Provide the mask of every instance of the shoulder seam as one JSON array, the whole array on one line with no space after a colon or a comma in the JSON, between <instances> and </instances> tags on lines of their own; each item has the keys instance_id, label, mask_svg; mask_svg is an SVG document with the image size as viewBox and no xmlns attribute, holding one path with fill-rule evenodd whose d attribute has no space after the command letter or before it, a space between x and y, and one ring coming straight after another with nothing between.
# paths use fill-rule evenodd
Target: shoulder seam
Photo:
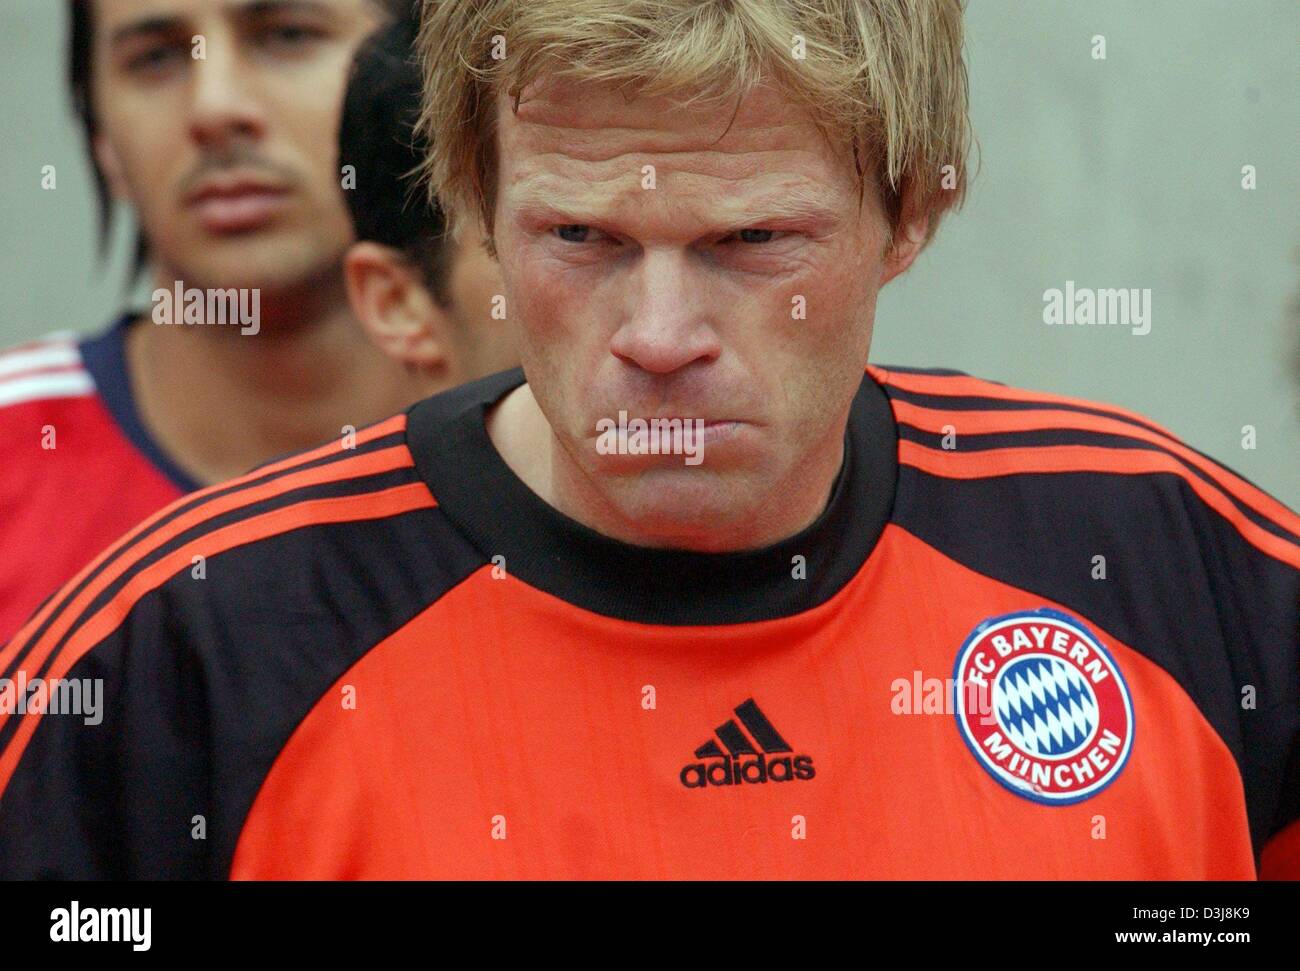
<instances>
[{"instance_id":1,"label":"shoulder seam","mask_svg":"<svg viewBox=\"0 0 1300 971\"><path fill-rule=\"evenodd\" d=\"M138 570L139 557L118 570L117 576L129 573L129 579L110 599L93 609L97 596L115 577L102 575L97 589L93 585L58 614L59 621L28 646L27 658L45 679L59 678L121 625L137 602L191 565L193 555L213 556L231 549L307 526L385 518L436 505L425 484L418 480L378 491L325 498L311 498L231 523L198 537ZM0 799L39 721L39 715L26 717L0 752ZM5 652L18 652L24 639L32 639L29 631L34 619ZM0 731L10 716L0 714Z\"/></svg>"},{"instance_id":2,"label":"shoulder seam","mask_svg":"<svg viewBox=\"0 0 1300 971\"><path fill-rule=\"evenodd\" d=\"M897 399L896 392L934 396L962 400L983 398L1020 404L1030 408L1082 409L1133 423L1170 438L1177 437L1168 429L1135 412L1107 403L1043 392L1022 389L986 379L963 374L932 375L889 371L872 367L873 373L887 389L892 401Z\"/></svg>"},{"instance_id":3,"label":"shoulder seam","mask_svg":"<svg viewBox=\"0 0 1300 971\"><path fill-rule=\"evenodd\" d=\"M1174 475L1192 490L1202 502L1233 526L1243 539L1259 550L1296 569L1300 569L1300 546L1270 532L1248 518L1224 492L1194 475L1174 456L1162 450L1109 448L1081 445L1036 446L963 452L933 449L902 438L899 443L899 463L940 478L959 479L980 479L1033 474Z\"/></svg>"},{"instance_id":4,"label":"shoulder seam","mask_svg":"<svg viewBox=\"0 0 1300 971\"><path fill-rule=\"evenodd\" d=\"M21 656L28 641L47 641L49 624L64 620L73 603L93 595L134 568L145 557L171 539L219 516L303 487L344 480L412 466L411 455L404 443L377 448L388 435L405 430L404 414L359 432L356 449L342 450L335 443L271 464L247 475L177 499L141 522L93 559L56 594L49 599L0 652L0 673L6 670Z\"/></svg>"},{"instance_id":5,"label":"shoulder seam","mask_svg":"<svg viewBox=\"0 0 1300 971\"><path fill-rule=\"evenodd\" d=\"M894 399L891 403L897 420L900 424L933 434L942 434L952 428L958 435L1007 434L1055 431L1103 434L1128 439L1157 449L1173 457L1182 465L1211 480L1216 487L1230 498L1288 535L1293 542L1300 544L1300 518L1279 501L1218 463L1201 455L1176 438L1116 419L1054 408L1008 411L944 411ZM1026 442L1024 448L1054 447Z\"/></svg>"},{"instance_id":6,"label":"shoulder seam","mask_svg":"<svg viewBox=\"0 0 1300 971\"><path fill-rule=\"evenodd\" d=\"M93 377L85 367L78 345L68 340L52 340L22 345L0 352L0 408L51 399L87 397L97 390Z\"/></svg>"}]
</instances>

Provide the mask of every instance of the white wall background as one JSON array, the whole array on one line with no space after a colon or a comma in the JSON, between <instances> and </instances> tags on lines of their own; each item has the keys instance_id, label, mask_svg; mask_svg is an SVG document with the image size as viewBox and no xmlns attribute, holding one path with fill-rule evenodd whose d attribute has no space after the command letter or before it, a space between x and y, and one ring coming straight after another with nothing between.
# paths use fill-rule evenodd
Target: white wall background
<instances>
[{"instance_id":1,"label":"white wall background","mask_svg":"<svg viewBox=\"0 0 1300 971\"><path fill-rule=\"evenodd\" d=\"M873 359L882 363L946 366L1025 387L1104 400L1145 413L1293 506L1300 506L1300 86L1300 3L1291 0L972 0L967 18L973 118L983 162L965 210L948 220L930 251L881 295ZM101 271L95 256L93 203L82 147L69 113L64 76L64 6L61 0L0 0L0 346L56 329L93 330L120 310L127 234L120 232L112 261ZM1042 291L1070 280L1087 287L1151 288L1152 333L1138 338L1122 328L1048 327L1042 321ZM41 165L57 165L58 190L40 190ZM1241 189L1241 166L1257 167L1258 189ZM1093 35L1106 36L1107 60L1091 58ZM1256 449L1242 449L1242 427L1256 428Z\"/></svg>"}]
</instances>

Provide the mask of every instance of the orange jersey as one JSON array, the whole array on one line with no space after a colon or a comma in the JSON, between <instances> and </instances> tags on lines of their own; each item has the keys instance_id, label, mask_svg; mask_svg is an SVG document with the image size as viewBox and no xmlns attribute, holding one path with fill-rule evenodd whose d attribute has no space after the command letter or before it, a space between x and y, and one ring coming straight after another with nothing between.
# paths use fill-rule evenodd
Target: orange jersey
<instances>
[{"instance_id":1,"label":"orange jersey","mask_svg":"<svg viewBox=\"0 0 1300 971\"><path fill-rule=\"evenodd\" d=\"M503 463L484 430L485 411L524 379L514 370L434 398L359 434L354 448L322 447L180 500L131 531L42 607L0 656L0 677L104 688L99 714L51 713L52 686L40 711L0 713L0 874L8 877L399 878L955 878L1242 879L1300 874L1300 520L1279 503L1146 420L1115 408L1020 390L954 373L870 369L852 406L843 467L823 515L800 534L761 550L715 555L633 547L602 536L547 507Z\"/></svg>"}]
</instances>

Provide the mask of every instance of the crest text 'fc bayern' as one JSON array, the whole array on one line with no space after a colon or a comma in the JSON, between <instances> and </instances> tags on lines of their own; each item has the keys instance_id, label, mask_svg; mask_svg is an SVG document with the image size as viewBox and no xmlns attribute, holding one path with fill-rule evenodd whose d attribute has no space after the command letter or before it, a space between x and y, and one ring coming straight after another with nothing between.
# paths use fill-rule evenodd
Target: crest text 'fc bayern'
<instances>
[{"instance_id":1,"label":"crest text 'fc bayern'","mask_svg":"<svg viewBox=\"0 0 1300 971\"><path fill-rule=\"evenodd\" d=\"M1078 619L1047 607L992 618L981 623L967 638L958 653L954 673L954 709L960 733L981 765L1001 784L1021 796L1044 804L1069 805L1094 796L1113 782L1129 758L1135 731L1130 692L1113 657ZM989 699L981 712L968 703L973 696Z\"/></svg>"}]
</instances>

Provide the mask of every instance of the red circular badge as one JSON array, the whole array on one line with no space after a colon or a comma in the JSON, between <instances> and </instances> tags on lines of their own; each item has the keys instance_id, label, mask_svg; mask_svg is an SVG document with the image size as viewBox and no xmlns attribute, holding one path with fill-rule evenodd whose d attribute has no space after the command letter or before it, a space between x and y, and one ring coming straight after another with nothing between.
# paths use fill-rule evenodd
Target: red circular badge
<instances>
[{"instance_id":1,"label":"red circular badge","mask_svg":"<svg viewBox=\"0 0 1300 971\"><path fill-rule=\"evenodd\" d=\"M1059 611L1043 608L992 618L981 623L964 642L956 659L954 679L956 721L965 741L985 769L1003 785L1027 799L1064 806L1091 797L1113 782L1127 761L1132 745L1134 723L1130 693L1115 660L1081 621Z\"/></svg>"}]
</instances>

